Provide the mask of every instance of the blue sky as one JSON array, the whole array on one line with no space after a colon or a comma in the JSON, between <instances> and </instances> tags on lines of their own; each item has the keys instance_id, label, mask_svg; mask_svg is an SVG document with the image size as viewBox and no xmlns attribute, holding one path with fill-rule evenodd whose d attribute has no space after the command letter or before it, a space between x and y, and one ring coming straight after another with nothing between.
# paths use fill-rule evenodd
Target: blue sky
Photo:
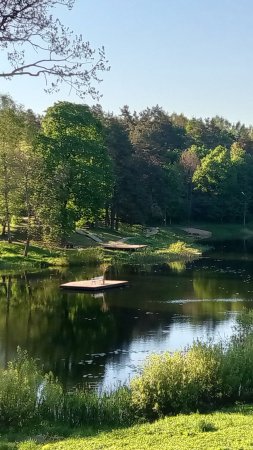
<instances>
[{"instance_id":1,"label":"blue sky","mask_svg":"<svg viewBox=\"0 0 253 450\"><path fill-rule=\"evenodd\" d=\"M210 117L218 114L234 122L239 121L253 125L253 0L77 0L71 12L59 7L55 11L62 21L90 42L93 47L104 45L111 68L110 72L102 74L104 81L100 84L99 89L103 96L100 102L105 110L117 113L124 104L128 104L131 110L140 111L146 107L158 104L169 112L183 113L189 117ZM16 101L40 113L57 100L80 101L63 89L59 94L49 96L44 93L42 80L20 77L11 81L1 81L0 92L10 94ZM96 103L87 97L87 104Z\"/></svg>"}]
</instances>

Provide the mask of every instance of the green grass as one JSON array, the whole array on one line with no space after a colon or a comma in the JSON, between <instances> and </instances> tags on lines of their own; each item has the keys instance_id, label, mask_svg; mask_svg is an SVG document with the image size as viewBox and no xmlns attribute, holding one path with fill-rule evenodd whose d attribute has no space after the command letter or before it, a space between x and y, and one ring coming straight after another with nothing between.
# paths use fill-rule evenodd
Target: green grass
<instances>
[{"instance_id":1,"label":"green grass","mask_svg":"<svg viewBox=\"0 0 253 450\"><path fill-rule=\"evenodd\" d=\"M55 251L51 251L45 248L37 246L30 246L29 256L25 258L23 255L24 249L24 244L17 242L10 244L5 241L0 241L0 269L6 268L20 270L37 269L49 266L47 258L57 257L58 253Z\"/></svg>"},{"instance_id":2,"label":"green grass","mask_svg":"<svg viewBox=\"0 0 253 450\"><path fill-rule=\"evenodd\" d=\"M88 438L76 438L49 444L42 446L43 450L77 450L85 449L96 450L101 449L122 450L127 448L133 450L146 450L150 449L157 450L166 449L175 450L226 449L248 449L253 448L253 422L252 409L248 409L246 414L243 414L243 407L241 412L229 413L220 413L205 415L196 414L189 416L181 416L160 420L152 424L147 424L140 426L135 426L129 429L117 430L110 433L103 433L97 436Z\"/></svg>"},{"instance_id":3,"label":"green grass","mask_svg":"<svg viewBox=\"0 0 253 450\"><path fill-rule=\"evenodd\" d=\"M148 246L145 249L133 252L127 252L111 251L110 253L113 263L120 264L132 264L136 265L145 264L159 264L182 260L197 258L201 255L203 248L200 244L195 242L193 238L181 230L178 229L172 228L161 228L156 235L148 237L141 231L130 237L126 242L133 244L143 244Z\"/></svg>"},{"instance_id":4,"label":"green grass","mask_svg":"<svg viewBox=\"0 0 253 450\"><path fill-rule=\"evenodd\" d=\"M219 412L208 414L203 414L180 415L159 420L151 424L136 425L128 428L120 428L109 431L102 431L86 428L81 429L59 428L38 429L31 433L23 431L21 435L10 435L2 436L0 443L0 449L35 450L147 450L246 450L253 448L253 407L249 405L243 405Z\"/></svg>"},{"instance_id":5,"label":"green grass","mask_svg":"<svg viewBox=\"0 0 253 450\"><path fill-rule=\"evenodd\" d=\"M27 257L23 257L24 248L24 244L17 242L10 244L5 241L0 241L0 269L7 269L19 271L28 270L38 270L53 266L63 266L61 267L88 264L99 264L103 262L104 257L104 253L103 249L96 247L90 247L82 249L73 249L68 250L62 249L51 249L36 245L30 245L29 253Z\"/></svg>"},{"instance_id":6,"label":"green grass","mask_svg":"<svg viewBox=\"0 0 253 450\"><path fill-rule=\"evenodd\" d=\"M194 242L193 238L182 231L174 228L166 228L160 229L158 234L147 238L141 226L125 226L120 232L112 231L105 229L97 229L92 231L105 241L112 240L119 240L124 237L129 237L128 243L145 244L149 247L141 251L136 252L106 251L100 247L93 241L86 236L73 233L68 241L81 248L71 249L49 248L45 246L41 243L37 243L30 246L28 257L23 257L24 247L24 243L16 241L9 245L6 241L0 241L0 269L6 269L20 271L26 270L32 271L54 266L60 266L64 267L73 266L80 266L86 264L100 264L104 262L115 264L150 264L166 263L172 261L199 257L201 253L201 247Z\"/></svg>"},{"instance_id":7,"label":"green grass","mask_svg":"<svg viewBox=\"0 0 253 450\"><path fill-rule=\"evenodd\" d=\"M97 243L88 237L89 236L78 234L80 233L73 232L75 233L72 233L68 240L70 243L74 245L74 247L93 247L97 245Z\"/></svg>"}]
</instances>

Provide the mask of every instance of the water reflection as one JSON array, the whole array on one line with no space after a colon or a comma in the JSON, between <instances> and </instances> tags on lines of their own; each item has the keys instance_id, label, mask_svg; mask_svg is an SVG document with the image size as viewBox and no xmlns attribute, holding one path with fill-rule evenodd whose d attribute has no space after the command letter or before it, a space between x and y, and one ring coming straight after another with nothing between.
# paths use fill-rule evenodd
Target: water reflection
<instances>
[{"instance_id":1,"label":"water reflection","mask_svg":"<svg viewBox=\"0 0 253 450\"><path fill-rule=\"evenodd\" d=\"M46 370L52 370L66 386L86 384L99 386L103 388L128 380L136 371L147 355L153 352L170 351L183 348L188 345L195 339L223 339L231 334L236 315L245 305L253 306L253 294L252 261L204 259L185 265L157 266L147 272L142 267L129 269L110 268L108 277L130 280L129 287L95 294L60 291L59 285L65 281L87 278L96 275L96 270L91 268L73 271L55 271L41 274L3 275L0 280L0 361L3 367L14 357L18 345L28 350L31 355L39 359Z\"/></svg>"}]
</instances>

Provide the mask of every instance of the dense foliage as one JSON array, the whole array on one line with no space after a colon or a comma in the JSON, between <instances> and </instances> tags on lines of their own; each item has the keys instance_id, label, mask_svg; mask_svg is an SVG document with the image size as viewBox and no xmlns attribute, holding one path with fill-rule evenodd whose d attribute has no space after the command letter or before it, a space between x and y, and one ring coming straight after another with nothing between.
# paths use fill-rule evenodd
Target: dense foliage
<instances>
[{"instance_id":1,"label":"dense foliage","mask_svg":"<svg viewBox=\"0 0 253 450\"><path fill-rule=\"evenodd\" d=\"M182 412L211 409L218 406L223 406L227 403L239 401L253 401L253 356L252 352L253 344L253 315L250 310L238 316L238 325L236 333L228 343L208 344L197 342L185 352L179 352L172 354L165 353L161 355L154 355L147 359L140 376L136 377L131 384L132 400L140 415L151 419L168 414Z\"/></svg>"},{"instance_id":2,"label":"dense foliage","mask_svg":"<svg viewBox=\"0 0 253 450\"><path fill-rule=\"evenodd\" d=\"M196 221L231 222L244 224L252 218L253 208L253 132L251 127L247 128L239 123L233 125L218 116L212 119L188 119L182 115L168 114L157 106L133 115L125 105L119 117L104 113L99 106L93 108L67 102L60 102L49 108L42 119L37 117L30 111L26 111L7 96L2 96L0 106L0 196L2 232L11 241L11 223L25 220L27 240L25 254L28 250L30 240L34 237L65 244L75 227L99 222L117 229L120 222L148 225L164 225L172 223Z\"/></svg>"},{"instance_id":3,"label":"dense foliage","mask_svg":"<svg viewBox=\"0 0 253 450\"><path fill-rule=\"evenodd\" d=\"M2 97L0 107L0 133L1 137L0 152L0 196L2 231L3 236L7 233L9 242L11 242L10 224L14 221L21 221L26 224L27 243L25 253L32 237L42 238L47 240L65 244L70 233L75 229L75 225L78 220L95 220L100 216L107 198L110 196L112 180L111 162L106 148L103 127L101 123L86 105L77 105L66 102L60 102L48 109L44 118L40 120L30 111L24 110L7 97Z\"/></svg>"},{"instance_id":4,"label":"dense foliage","mask_svg":"<svg viewBox=\"0 0 253 450\"><path fill-rule=\"evenodd\" d=\"M100 110L100 116L106 125L108 148L116 170L114 194L109 203L109 216L113 227L119 221L157 225L193 220L197 221L206 220L216 222L239 222L245 224L252 214L253 183L252 170L253 158L252 153L253 133L251 127L247 128L239 123L232 124L220 117L209 119L188 119L182 115L168 114L157 106L136 114L129 111L128 107L123 108L119 117L105 116Z\"/></svg>"}]
</instances>

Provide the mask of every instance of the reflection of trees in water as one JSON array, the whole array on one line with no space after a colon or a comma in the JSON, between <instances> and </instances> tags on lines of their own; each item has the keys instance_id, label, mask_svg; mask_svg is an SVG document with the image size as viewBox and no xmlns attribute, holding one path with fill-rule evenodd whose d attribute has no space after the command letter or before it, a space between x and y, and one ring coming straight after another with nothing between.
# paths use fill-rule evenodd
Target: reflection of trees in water
<instances>
[{"instance_id":1,"label":"reflection of trees in water","mask_svg":"<svg viewBox=\"0 0 253 450\"><path fill-rule=\"evenodd\" d=\"M90 296L79 294L74 296L59 291L59 280L54 278L45 280L31 280L27 274L19 278L3 277L0 291L2 297L6 302L0 301L0 331L2 338L2 346L5 350L4 362L14 357L18 345L28 350L31 355L41 358L46 368L66 373L66 369L72 371L73 363L84 359L84 354L96 352L96 347L105 342L110 342L115 337L115 326L113 317L106 307L104 299L96 301ZM81 366L77 366L80 372Z\"/></svg>"},{"instance_id":2,"label":"reflection of trees in water","mask_svg":"<svg viewBox=\"0 0 253 450\"><path fill-rule=\"evenodd\" d=\"M112 356L112 352L119 348L128 349L134 339L149 339L150 333L157 337L164 328L169 332L171 324L196 323L214 329L221 320L225 320L225 311L237 311L243 307L243 302L194 301L194 299L221 298L227 292L226 297L236 292L238 288L238 278L217 276L213 273L211 277L198 270L188 270L186 274L168 268L162 272L135 274L129 274L130 287L109 292L92 294L61 291L59 287L64 277L75 279L75 273L51 273L47 276L29 275L3 277L0 286L0 328L2 359L3 364L14 357L18 345L28 350L31 355L40 359L46 370L51 370L66 384L80 382L84 373L89 373L100 380L103 375L106 361L113 359L117 363L123 357L120 353ZM246 292L250 287L241 283L240 290L247 299L251 294ZM175 299L188 299L193 301L178 303L172 301ZM84 275L79 272L78 279ZM98 353L106 353L103 357Z\"/></svg>"},{"instance_id":3,"label":"reflection of trees in water","mask_svg":"<svg viewBox=\"0 0 253 450\"><path fill-rule=\"evenodd\" d=\"M8 276L2 276L2 286L5 293L6 301L6 305L5 326L5 331L4 335L5 339L4 354L4 367L7 367L8 359L9 361L9 318L10 308L11 288L11 277L10 275Z\"/></svg>"},{"instance_id":4,"label":"reflection of trees in water","mask_svg":"<svg viewBox=\"0 0 253 450\"><path fill-rule=\"evenodd\" d=\"M5 350L5 362L13 358L18 345L28 350L31 355L40 359L46 371L51 370L66 384L70 382L80 382L85 371L95 376L103 376L104 366L110 352L118 348L128 348L133 337L138 337L147 334L150 329L155 329L159 326L155 316L146 316L144 311L139 314L138 321L135 320L136 313L135 309L110 306L105 294L93 295L82 293L70 293L59 290L59 279L53 275L45 279L41 278L35 279L26 274L19 277L10 277L2 283L1 293L5 302L0 302L0 331L2 338L2 346ZM100 358L97 354L102 352L108 354ZM95 360L96 364L89 364L84 361ZM168 324L168 316L163 322Z\"/></svg>"},{"instance_id":5,"label":"reflection of trees in water","mask_svg":"<svg viewBox=\"0 0 253 450\"><path fill-rule=\"evenodd\" d=\"M236 299L238 295L238 288L240 291L240 298L246 301L252 299L253 295L253 283L246 274L244 278L237 276L234 274L226 273L224 270L225 274L218 274L215 278L214 276L210 277L203 274L195 274L193 281L193 287L195 294L196 298L203 299Z\"/></svg>"},{"instance_id":6,"label":"reflection of trees in water","mask_svg":"<svg viewBox=\"0 0 253 450\"><path fill-rule=\"evenodd\" d=\"M173 271L180 273L185 271L186 267L186 263L182 261L173 261L168 263L168 267Z\"/></svg>"}]
</instances>

